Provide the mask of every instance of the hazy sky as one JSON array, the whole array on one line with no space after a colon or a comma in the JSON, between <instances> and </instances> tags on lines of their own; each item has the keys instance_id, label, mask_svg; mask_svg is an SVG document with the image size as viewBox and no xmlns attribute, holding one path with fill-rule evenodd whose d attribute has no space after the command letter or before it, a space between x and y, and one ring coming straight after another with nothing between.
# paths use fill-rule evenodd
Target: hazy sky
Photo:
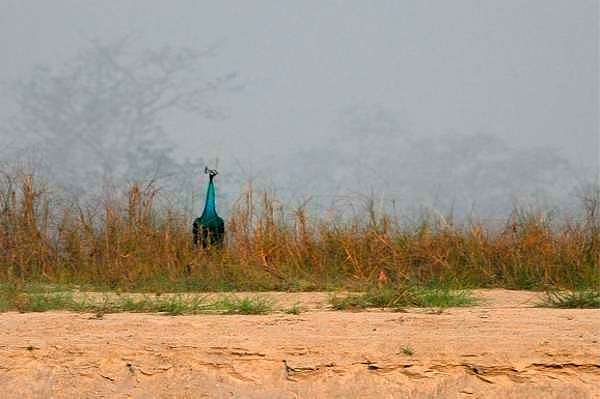
<instances>
[{"instance_id":1,"label":"hazy sky","mask_svg":"<svg viewBox=\"0 0 600 399\"><path fill-rule=\"evenodd\" d=\"M115 38L132 33L140 47L171 45L202 47L218 41L223 42L218 57L210 63L209 70L238 71L246 86L245 91L228 95L221 102L229 108L230 119L216 123L191 117L169 121L169 135L181 145L182 153L199 153L223 157L231 152L242 158L295 150L299 147L319 145L323 138L338 133L340 111L351 104L382 105L396 113L404 128L416 134L434 135L447 132L485 132L497 134L518 146L541 145L564 147L564 154L578 164L593 165L599 157L599 2L595 0L459 1L381 1L222 1L172 0L166 1L0 0L0 80L24 77L35 63L58 65L86 44L85 38ZM5 103L0 116L6 116L9 103Z\"/></svg>"}]
</instances>

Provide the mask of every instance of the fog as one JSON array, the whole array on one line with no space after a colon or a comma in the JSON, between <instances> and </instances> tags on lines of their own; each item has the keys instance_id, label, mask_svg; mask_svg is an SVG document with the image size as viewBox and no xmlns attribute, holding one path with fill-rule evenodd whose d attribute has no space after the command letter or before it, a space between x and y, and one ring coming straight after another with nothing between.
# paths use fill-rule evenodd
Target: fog
<instances>
[{"instance_id":1,"label":"fog","mask_svg":"<svg viewBox=\"0 0 600 399\"><path fill-rule=\"evenodd\" d=\"M217 183L220 205L225 211L249 182L274 192L285 201L296 204L308 201L317 209L343 208L349 199L372 198L383 206L413 211L426 207L459 214L505 215L516 202L551 207L574 201L579 186L596 178L600 165L599 2L594 0L562 1L342 1L62 1L0 0L0 95L0 159L5 165L27 162L56 185L80 194L107 184L154 178L168 190L198 194L185 200L197 210L206 181L202 166L216 167L222 172Z\"/></svg>"}]
</instances>

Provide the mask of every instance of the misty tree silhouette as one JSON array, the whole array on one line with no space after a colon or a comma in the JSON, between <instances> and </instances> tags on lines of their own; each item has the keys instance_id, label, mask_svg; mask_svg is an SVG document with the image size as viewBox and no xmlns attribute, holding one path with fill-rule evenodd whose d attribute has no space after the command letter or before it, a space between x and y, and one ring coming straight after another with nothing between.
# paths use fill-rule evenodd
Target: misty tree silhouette
<instances>
[{"instance_id":1,"label":"misty tree silhouette","mask_svg":"<svg viewBox=\"0 0 600 399\"><path fill-rule=\"evenodd\" d=\"M18 109L8 128L8 134L23 136L22 148L35 149L52 172L52 178L68 187L84 187L97 179L110 178L135 179L179 175L191 170L198 172L203 164L203 160L181 161L174 157L172 144L166 138L162 118L166 113L175 110L200 115L207 118L223 117L223 110L213 105L212 100L221 92L235 89L236 73L231 73L206 78L203 69L206 60L216 54L217 46L201 50L165 46L158 49L135 49L130 38L126 37L107 43L92 39L87 47L56 70L38 66L29 78L15 82L12 89Z\"/></svg>"},{"instance_id":2,"label":"misty tree silhouette","mask_svg":"<svg viewBox=\"0 0 600 399\"><path fill-rule=\"evenodd\" d=\"M555 203L571 193L575 185L576 168L554 148L542 147L516 148L499 136L482 133L457 133L434 136L414 135L405 127L394 111L378 105L359 105L343 109L339 125L339 134L316 147L299 151L290 159L290 165L282 165L276 169L286 171L286 175L277 177L283 187L295 185L309 189L314 198L329 198L333 208L339 208L339 198L351 196L364 200L391 203L405 211L418 212L424 207L452 213L456 216L465 216L472 212L477 216L506 216L517 202ZM302 169L292 166L302 164ZM326 207L328 201L321 201Z\"/></svg>"}]
</instances>

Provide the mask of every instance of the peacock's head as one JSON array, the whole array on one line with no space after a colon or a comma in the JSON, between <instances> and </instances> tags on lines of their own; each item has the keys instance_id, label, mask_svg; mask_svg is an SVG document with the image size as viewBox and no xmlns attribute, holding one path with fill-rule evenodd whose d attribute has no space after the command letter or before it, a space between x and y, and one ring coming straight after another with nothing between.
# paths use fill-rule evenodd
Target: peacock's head
<instances>
[{"instance_id":1,"label":"peacock's head","mask_svg":"<svg viewBox=\"0 0 600 399\"><path fill-rule=\"evenodd\" d=\"M205 174L208 174L211 180L218 174L217 170L213 169L209 169L206 165L205 168Z\"/></svg>"}]
</instances>

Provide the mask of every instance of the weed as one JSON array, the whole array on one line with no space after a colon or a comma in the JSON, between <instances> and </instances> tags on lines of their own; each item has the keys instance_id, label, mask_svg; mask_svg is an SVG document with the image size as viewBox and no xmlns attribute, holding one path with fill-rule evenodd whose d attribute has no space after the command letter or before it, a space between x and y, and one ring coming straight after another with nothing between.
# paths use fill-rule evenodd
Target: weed
<instances>
[{"instance_id":1,"label":"weed","mask_svg":"<svg viewBox=\"0 0 600 399\"><path fill-rule=\"evenodd\" d=\"M539 306L562 308L600 308L600 290L588 289L581 289L583 290L567 291L548 291L544 300Z\"/></svg>"},{"instance_id":2,"label":"weed","mask_svg":"<svg viewBox=\"0 0 600 399\"><path fill-rule=\"evenodd\" d=\"M284 311L287 314L299 315L302 311L302 309L299 303L295 303L289 308Z\"/></svg>"},{"instance_id":3,"label":"weed","mask_svg":"<svg viewBox=\"0 0 600 399\"><path fill-rule=\"evenodd\" d=\"M408 356L412 356L414 353L414 351L412 347L410 346L402 346L401 349L402 353Z\"/></svg>"},{"instance_id":4,"label":"weed","mask_svg":"<svg viewBox=\"0 0 600 399\"><path fill-rule=\"evenodd\" d=\"M352 295L342 296L334 295L330 296L329 301L330 304L334 310L345 310L362 309L367 308L372 306L368 301L364 295L350 294Z\"/></svg>"},{"instance_id":5,"label":"weed","mask_svg":"<svg viewBox=\"0 0 600 399\"><path fill-rule=\"evenodd\" d=\"M13 296L13 301L4 301L3 311L14 309L24 312L42 312L54 310L65 310L94 313L96 319L101 319L105 314L123 312L137 312L160 313L171 315L192 314L210 312L216 307L212 304L207 302L205 296L195 296L185 297L181 295L156 296L152 297L146 295L139 297L128 295L115 295L111 297L104 295L101 300L87 297L83 295L77 295L69 290L64 292L35 293L23 293ZM7 295L0 295L1 299Z\"/></svg>"},{"instance_id":6,"label":"weed","mask_svg":"<svg viewBox=\"0 0 600 399\"><path fill-rule=\"evenodd\" d=\"M416 291L416 295L419 299L420 307L429 307L441 309L452 307L469 306L476 303L476 299L472 297L468 291L464 290L454 290L447 288L440 288L430 289L418 288Z\"/></svg>"},{"instance_id":7,"label":"weed","mask_svg":"<svg viewBox=\"0 0 600 399\"><path fill-rule=\"evenodd\" d=\"M239 298L235 296L229 296L216 301L210 306L217 311L224 314L242 314L246 315L259 314L266 314L272 310L273 302L266 298L258 296Z\"/></svg>"},{"instance_id":8,"label":"weed","mask_svg":"<svg viewBox=\"0 0 600 399\"><path fill-rule=\"evenodd\" d=\"M209 308L209 304L205 303L204 298L194 297L187 299L179 295L175 295L164 299L157 298L150 302L158 312L163 312L170 315L177 315L194 313L198 313L204 311Z\"/></svg>"},{"instance_id":9,"label":"weed","mask_svg":"<svg viewBox=\"0 0 600 399\"><path fill-rule=\"evenodd\" d=\"M432 307L439 308L463 306L468 306L475 303L475 299L471 297L468 291L462 290L454 290L447 288L435 288L415 287L407 285L400 285L392 287L372 288L361 294L352 294L341 297L334 295L330 297L330 305L336 310L358 309L371 308L388 308L401 309L405 307Z\"/></svg>"}]
</instances>

